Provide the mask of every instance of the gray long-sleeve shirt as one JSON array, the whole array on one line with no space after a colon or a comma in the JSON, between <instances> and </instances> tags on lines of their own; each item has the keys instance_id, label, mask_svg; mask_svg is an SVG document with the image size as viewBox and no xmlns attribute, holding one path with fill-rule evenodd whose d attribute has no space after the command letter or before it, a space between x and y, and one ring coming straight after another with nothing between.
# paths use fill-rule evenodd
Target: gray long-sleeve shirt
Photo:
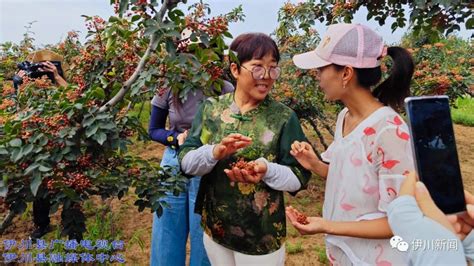
<instances>
[{"instance_id":1,"label":"gray long-sleeve shirt","mask_svg":"<svg viewBox=\"0 0 474 266\"><path fill-rule=\"evenodd\" d=\"M391 202L388 206L387 210L389 223L394 235L401 237L403 241L407 242L409 246L408 255L410 265L466 265L466 259L474 261L474 233L472 232L461 242L456 235L438 223L423 214L417 204L413 196L404 195L399 197Z\"/></svg>"},{"instance_id":2,"label":"gray long-sleeve shirt","mask_svg":"<svg viewBox=\"0 0 474 266\"><path fill-rule=\"evenodd\" d=\"M269 162L263 158L259 158L258 161L263 161L267 166L267 171L262 180L270 187L276 190L293 192L299 190L302 185L296 176L289 167ZM210 173L219 160L214 159L212 152L215 145L204 145L197 149L189 152L184 157L181 163L182 171L191 175L201 176Z\"/></svg>"}]
</instances>

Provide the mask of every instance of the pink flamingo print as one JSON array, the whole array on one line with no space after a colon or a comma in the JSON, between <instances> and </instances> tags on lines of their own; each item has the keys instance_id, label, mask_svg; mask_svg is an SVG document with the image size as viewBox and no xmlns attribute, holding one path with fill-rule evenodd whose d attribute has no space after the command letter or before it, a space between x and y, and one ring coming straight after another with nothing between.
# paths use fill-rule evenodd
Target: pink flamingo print
<instances>
[{"instance_id":1,"label":"pink flamingo print","mask_svg":"<svg viewBox=\"0 0 474 266\"><path fill-rule=\"evenodd\" d=\"M376 186L370 186L369 183L369 177L368 175L364 175L365 185L364 183L363 191L364 193L372 195L378 191L378 187Z\"/></svg>"},{"instance_id":2,"label":"pink flamingo print","mask_svg":"<svg viewBox=\"0 0 474 266\"><path fill-rule=\"evenodd\" d=\"M345 200L346 194L345 189L343 192L343 195L340 201L340 206L343 210L348 211L349 211L355 208L353 205L346 203L342 202Z\"/></svg>"},{"instance_id":3,"label":"pink flamingo print","mask_svg":"<svg viewBox=\"0 0 474 266\"><path fill-rule=\"evenodd\" d=\"M382 157L382 167L386 168L387 169L391 169L401 161L395 160L389 160L385 161L385 156L384 151L380 146L377 150L377 153L381 155Z\"/></svg>"},{"instance_id":4,"label":"pink flamingo print","mask_svg":"<svg viewBox=\"0 0 474 266\"><path fill-rule=\"evenodd\" d=\"M376 265L379 266L391 266L392 264L388 261L384 260L380 260L380 258L382 255L384 250L383 249L382 245L380 244L379 243L376 247L376 249L380 249L378 256L376 258Z\"/></svg>"},{"instance_id":5,"label":"pink flamingo print","mask_svg":"<svg viewBox=\"0 0 474 266\"><path fill-rule=\"evenodd\" d=\"M336 265L335 262L336 264L336 260L330 252L328 252L329 258L330 261L332 265Z\"/></svg>"},{"instance_id":6,"label":"pink flamingo print","mask_svg":"<svg viewBox=\"0 0 474 266\"><path fill-rule=\"evenodd\" d=\"M392 123L392 121L387 121L390 123L398 126L402 125L402 120L399 118L401 117L395 116Z\"/></svg>"},{"instance_id":7,"label":"pink flamingo print","mask_svg":"<svg viewBox=\"0 0 474 266\"><path fill-rule=\"evenodd\" d=\"M372 135L376 133L375 129L371 127L368 127L364 129L364 134L368 136Z\"/></svg>"},{"instance_id":8,"label":"pink flamingo print","mask_svg":"<svg viewBox=\"0 0 474 266\"><path fill-rule=\"evenodd\" d=\"M355 157L355 152L351 155L350 160L353 166L357 167L362 165L362 160L359 160L361 159Z\"/></svg>"},{"instance_id":9,"label":"pink flamingo print","mask_svg":"<svg viewBox=\"0 0 474 266\"><path fill-rule=\"evenodd\" d=\"M372 157L372 152L371 152L366 156L368 157L366 157L369 162L372 163L373 162Z\"/></svg>"},{"instance_id":10,"label":"pink flamingo print","mask_svg":"<svg viewBox=\"0 0 474 266\"><path fill-rule=\"evenodd\" d=\"M408 134L405 132L400 131L400 127L397 127L396 134L399 138L407 141L409 140L409 134Z\"/></svg>"},{"instance_id":11,"label":"pink flamingo print","mask_svg":"<svg viewBox=\"0 0 474 266\"><path fill-rule=\"evenodd\" d=\"M389 186L386 190L388 195L391 200L392 198L392 200L396 198L397 194L396 190L394 188L390 187Z\"/></svg>"}]
</instances>

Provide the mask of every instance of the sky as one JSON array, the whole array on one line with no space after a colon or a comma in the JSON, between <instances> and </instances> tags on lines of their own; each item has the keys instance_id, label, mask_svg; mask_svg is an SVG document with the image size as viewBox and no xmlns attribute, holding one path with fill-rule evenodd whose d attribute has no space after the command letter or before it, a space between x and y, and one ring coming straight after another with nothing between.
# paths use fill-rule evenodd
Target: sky
<instances>
[{"instance_id":1,"label":"sky","mask_svg":"<svg viewBox=\"0 0 474 266\"><path fill-rule=\"evenodd\" d=\"M36 21L32 26L31 31L34 32L35 44L39 46L58 43L64 39L68 31L75 30L79 31L83 41L87 31L85 27L84 18L80 15L98 15L105 19L114 14L109 0L0 0L0 43L11 41L17 43L23 38L28 22ZM216 15L226 13L241 4L246 17L244 22L230 24L230 32L234 37L245 32L263 32L269 34L273 32L277 26L278 10L287 0L206 0L210 5L212 11L211 15ZM390 28L391 21L380 27L376 21L366 21L366 11L356 13L354 22L366 24L380 34L387 44L398 43L407 29L397 29L393 34ZM318 22L314 27L320 34L324 34L325 26ZM464 38L470 36L471 32L463 31L459 34ZM188 4L198 2L195 0L188 0ZM181 10L187 10L185 5ZM296 3L299 0L291 0Z\"/></svg>"}]
</instances>

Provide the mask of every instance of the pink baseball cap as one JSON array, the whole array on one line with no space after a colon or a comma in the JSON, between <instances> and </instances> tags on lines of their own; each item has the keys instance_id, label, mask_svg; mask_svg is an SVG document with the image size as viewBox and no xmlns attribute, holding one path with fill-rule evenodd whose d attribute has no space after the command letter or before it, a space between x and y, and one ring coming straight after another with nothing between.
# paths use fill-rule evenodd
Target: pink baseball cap
<instances>
[{"instance_id":1,"label":"pink baseball cap","mask_svg":"<svg viewBox=\"0 0 474 266\"><path fill-rule=\"evenodd\" d=\"M319 68L327 65L334 64L345 66L348 65L357 68L373 68L380 65L380 60L386 53L382 38L375 32L366 26L358 24L351 24L342 23L329 26L326 33L315 50L301 54L295 55L293 59L294 64L300 68L304 69Z\"/></svg>"}]
</instances>

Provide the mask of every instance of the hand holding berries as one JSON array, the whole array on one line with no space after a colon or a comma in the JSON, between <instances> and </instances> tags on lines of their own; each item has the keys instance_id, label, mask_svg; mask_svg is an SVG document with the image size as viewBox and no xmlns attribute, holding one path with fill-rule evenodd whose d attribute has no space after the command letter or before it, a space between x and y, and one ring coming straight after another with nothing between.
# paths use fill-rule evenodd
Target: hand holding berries
<instances>
[{"instance_id":1,"label":"hand holding berries","mask_svg":"<svg viewBox=\"0 0 474 266\"><path fill-rule=\"evenodd\" d=\"M230 165L230 169L225 169L224 171L229 178L232 182L255 183L259 183L267 172L267 166L265 162L261 161L256 161L246 162L242 157L238 161Z\"/></svg>"}]
</instances>

